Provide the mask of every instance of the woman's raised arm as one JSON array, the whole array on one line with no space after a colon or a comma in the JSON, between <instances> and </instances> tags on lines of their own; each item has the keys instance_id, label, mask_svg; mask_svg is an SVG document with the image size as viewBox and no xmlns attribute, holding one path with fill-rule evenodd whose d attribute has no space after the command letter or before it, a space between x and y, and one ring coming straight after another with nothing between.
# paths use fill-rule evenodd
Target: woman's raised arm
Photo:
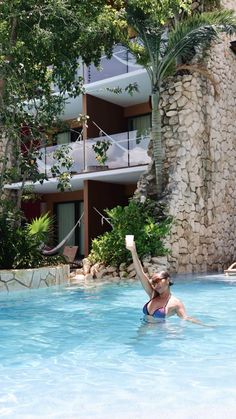
<instances>
[{"instance_id":1,"label":"woman's raised arm","mask_svg":"<svg viewBox=\"0 0 236 419\"><path fill-rule=\"evenodd\" d=\"M138 278L139 278L144 289L146 291L150 298L151 298L154 292L154 291L151 285L148 277L145 273L143 269L142 265L137 253L135 243L134 241L130 242L129 243L126 239L126 248L131 252L134 265Z\"/></svg>"}]
</instances>

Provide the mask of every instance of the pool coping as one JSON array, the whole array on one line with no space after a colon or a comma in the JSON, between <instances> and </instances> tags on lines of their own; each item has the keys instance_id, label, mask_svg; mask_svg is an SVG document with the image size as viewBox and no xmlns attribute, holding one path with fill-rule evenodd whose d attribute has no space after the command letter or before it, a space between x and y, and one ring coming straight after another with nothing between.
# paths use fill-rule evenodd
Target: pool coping
<instances>
[{"instance_id":1,"label":"pool coping","mask_svg":"<svg viewBox=\"0 0 236 419\"><path fill-rule=\"evenodd\" d=\"M56 266L49 266L37 268L27 269L0 270L0 292L8 292L27 289L35 289L42 288L68 283L70 272L70 265L58 265Z\"/></svg>"}]
</instances>

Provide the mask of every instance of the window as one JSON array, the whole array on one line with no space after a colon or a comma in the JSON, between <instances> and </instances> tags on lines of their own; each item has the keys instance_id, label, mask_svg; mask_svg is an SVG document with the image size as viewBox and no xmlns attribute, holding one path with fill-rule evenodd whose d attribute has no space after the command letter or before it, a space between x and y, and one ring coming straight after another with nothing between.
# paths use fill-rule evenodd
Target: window
<instances>
[{"instance_id":1,"label":"window","mask_svg":"<svg viewBox=\"0 0 236 419\"><path fill-rule=\"evenodd\" d=\"M57 134L56 137L56 144L59 145L66 144L70 143L70 132L68 131L66 132L62 132Z\"/></svg>"},{"instance_id":2,"label":"window","mask_svg":"<svg viewBox=\"0 0 236 419\"><path fill-rule=\"evenodd\" d=\"M135 117L129 118L128 123L128 127L129 131L133 131L136 130L142 132L150 129L151 125L151 114L145 114L147 115L143 115Z\"/></svg>"},{"instance_id":3,"label":"window","mask_svg":"<svg viewBox=\"0 0 236 419\"><path fill-rule=\"evenodd\" d=\"M71 202L57 203L55 206L55 212L56 216L57 228L58 243L60 243L73 228L81 216L83 212L83 201L74 201L76 202ZM78 252L80 256L84 255L84 229L83 218L82 218L80 226L77 227L71 236L66 245L75 245L79 246Z\"/></svg>"},{"instance_id":4,"label":"window","mask_svg":"<svg viewBox=\"0 0 236 419\"><path fill-rule=\"evenodd\" d=\"M72 143L70 142L75 142L80 139L79 138L81 134L82 129L81 127L77 127L75 128L71 128L70 130L62 132L57 133L54 138L54 143L58 145L67 144Z\"/></svg>"}]
</instances>

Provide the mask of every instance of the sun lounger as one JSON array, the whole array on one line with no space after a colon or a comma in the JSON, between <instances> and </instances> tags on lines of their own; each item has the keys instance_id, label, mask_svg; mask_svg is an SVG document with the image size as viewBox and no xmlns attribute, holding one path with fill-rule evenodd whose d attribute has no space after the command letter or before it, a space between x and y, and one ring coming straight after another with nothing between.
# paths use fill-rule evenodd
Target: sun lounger
<instances>
[{"instance_id":1,"label":"sun lounger","mask_svg":"<svg viewBox=\"0 0 236 419\"><path fill-rule=\"evenodd\" d=\"M62 254L68 262L68 263L70 266L70 268L75 268L80 266L80 265L79 261L76 261L76 257L78 249L78 246L65 246Z\"/></svg>"},{"instance_id":2,"label":"sun lounger","mask_svg":"<svg viewBox=\"0 0 236 419\"><path fill-rule=\"evenodd\" d=\"M228 269L224 270L225 275L236 275L236 262L234 262Z\"/></svg>"}]
</instances>

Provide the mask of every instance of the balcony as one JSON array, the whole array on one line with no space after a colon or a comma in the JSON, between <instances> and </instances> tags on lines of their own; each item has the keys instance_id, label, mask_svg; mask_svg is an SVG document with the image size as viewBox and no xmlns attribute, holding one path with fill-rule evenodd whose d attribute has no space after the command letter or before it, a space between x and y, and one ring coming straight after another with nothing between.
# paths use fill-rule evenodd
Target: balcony
<instances>
[{"instance_id":1,"label":"balcony","mask_svg":"<svg viewBox=\"0 0 236 419\"><path fill-rule=\"evenodd\" d=\"M85 83L88 84L107 79L113 77L131 72L137 70L142 69L142 67L136 63L135 59L131 53L123 46L117 45L114 49L111 59L108 59L105 55L101 59L100 66L100 70L93 65L84 68L84 73Z\"/></svg>"},{"instance_id":2,"label":"balcony","mask_svg":"<svg viewBox=\"0 0 236 419\"><path fill-rule=\"evenodd\" d=\"M130 131L109 136L102 136L84 141L79 140L79 141L67 144L69 147L69 153L74 162L71 171L74 174L81 174L89 171L92 166L95 169L98 164L95 157L95 153L92 147L98 140L109 140L111 144L107 153L108 159L106 163L108 169L131 168L137 166L145 165L149 163L150 159L147 154L147 150L150 138L149 133L140 135L137 131ZM41 159L37 161L39 171L46 174L49 178L52 177L51 168L56 162L53 155L56 149L63 146L61 145L57 145L40 149L41 155Z\"/></svg>"}]
</instances>

